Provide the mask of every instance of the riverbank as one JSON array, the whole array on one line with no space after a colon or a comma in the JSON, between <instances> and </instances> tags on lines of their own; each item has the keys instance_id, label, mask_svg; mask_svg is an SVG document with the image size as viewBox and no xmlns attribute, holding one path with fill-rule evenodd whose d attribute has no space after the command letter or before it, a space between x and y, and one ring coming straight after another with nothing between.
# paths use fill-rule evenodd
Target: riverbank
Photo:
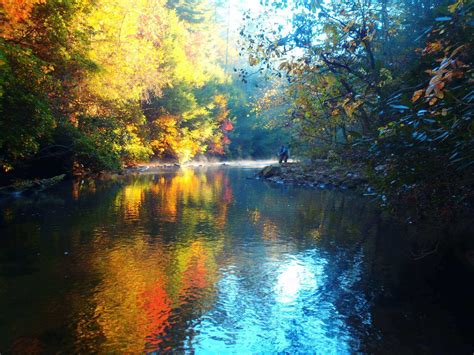
<instances>
[{"instance_id":1,"label":"riverbank","mask_svg":"<svg viewBox=\"0 0 474 355\"><path fill-rule=\"evenodd\" d=\"M326 160L316 160L312 165L300 163L273 164L265 167L257 174L256 178L279 184L290 184L321 189L330 189L353 190L366 196L377 196L375 190L370 186L368 178L362 166L353 165L349 167L338 164L333 164ZM474 269L474 246L472 237L473 225L469 219L460 219L455 224L447 226L438 224L434 219L414 222L406 218L402 218L391 211L390 216L397 219L404 225L423 231L429 231L427 238L418 238L411 240L411 256L415 261L431 255L438 255L438 259L442 255L450 255L472 273ZM406 206L406 210L410 210L411 206ZM382 197L384 206L386 199Z\"/></svg>"},{"instance_id":2,"label":"riverbank","mask_svg":"<svg viewBox=\"0 0 474 355\"><path fill-rule=\"evenodd\" d=\"M361 166L354 165L350 167L330 163L328 160L318 159L311 164L295 163L275 164L264 167L257 175L257 178L281 184L293 184L317 188L332 188L357 190L366 193L373 193L373 189L370 187L368 179Z\"/></svg>"}]
</instances>

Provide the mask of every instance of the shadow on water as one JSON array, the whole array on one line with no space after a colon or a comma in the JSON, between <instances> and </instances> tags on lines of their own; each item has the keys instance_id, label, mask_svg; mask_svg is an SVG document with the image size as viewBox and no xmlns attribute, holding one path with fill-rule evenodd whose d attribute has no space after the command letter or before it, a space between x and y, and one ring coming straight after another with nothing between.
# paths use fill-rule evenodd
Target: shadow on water
<instances>
[{"instance_id":1,"label":"shadow on water","mask_svg":"<svg viewBox=\"0 0 474 355\"><path fill-rule=\"evenodd\" d=\"M370 201L351 194L274 185L245 178L255 171L229 167L188 168L162 173L65 183L49 194L27 199L4 201L0 206L0 300L2 307L0 322L0 352L132 352L176 350L226 352L313 352L330 353L373 352L394 353L473 352L468 319L472 319L465 307L472 292L464 286L472 274L435 256L416 262L411 259L406 243L406 232L399 226L384 219Z\"/></svg>"}]
</instances>

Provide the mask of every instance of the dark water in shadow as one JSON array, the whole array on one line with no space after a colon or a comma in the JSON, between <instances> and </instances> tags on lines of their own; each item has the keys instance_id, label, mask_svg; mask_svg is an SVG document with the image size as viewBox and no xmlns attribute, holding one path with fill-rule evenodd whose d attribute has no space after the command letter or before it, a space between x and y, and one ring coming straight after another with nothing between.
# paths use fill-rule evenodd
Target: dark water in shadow
<instances>
[{"instance_id":1,"label":"dark water in shadow","mask_svg":"<svg viewBox=\"0 0 474 355\"><path fill-rule=\"evenodd\" d=\"M245 178L254 171L234 168L195 169L125 177L101 181L67 182L48 193L34 197L3 201L0 205L0 352L72 352L95 353L161 351L169 350L222 353L274 352L335 354L360 352L379 353L473 353L472 341L458 313L443 302L436 288L437 278L426 280L422 264L414 264L407 255L402 227L384 221L369 200L347 193L273 185Z\"/></svg>"}]
</instances>

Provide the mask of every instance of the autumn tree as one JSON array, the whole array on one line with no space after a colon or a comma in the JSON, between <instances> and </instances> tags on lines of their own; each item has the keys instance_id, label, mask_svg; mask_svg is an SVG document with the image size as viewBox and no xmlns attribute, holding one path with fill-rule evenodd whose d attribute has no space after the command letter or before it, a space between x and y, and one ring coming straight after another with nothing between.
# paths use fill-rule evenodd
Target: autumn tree
<instances>
[{"instance_id":1,"label":"autumn tree","mask_svg":"<svg viewBox=\"0 0 474 355\"><path fill-rule=\"evenodd\" d=\"M0 76L1 109L0 162L3 172L38 168L47 174L62 170L69 171L74 167L82 171L110 169L148 159L153 156L163 157L163 149L155 149L158 136L170 143L168 151L176 158L190 159L196 154L204 154L208 147L222 147L212 151L223 151L225 137L220 116L214 105L220 105L219 92L212 92L209 97L197 98L199 92L213 82L224 83L227 79L218 64L219 42L208 1L185 1L169 3L164 0L156 1L78 0L67 2L57 0L27 1L6 1L1 1ZM190 102L172 112L166 110L175 104L165 101L181 96ZM153 103L159 103L155 111L146 109ZM151 112L155 112L158 116L150 117Z\"/></svg>"}]
</instances>

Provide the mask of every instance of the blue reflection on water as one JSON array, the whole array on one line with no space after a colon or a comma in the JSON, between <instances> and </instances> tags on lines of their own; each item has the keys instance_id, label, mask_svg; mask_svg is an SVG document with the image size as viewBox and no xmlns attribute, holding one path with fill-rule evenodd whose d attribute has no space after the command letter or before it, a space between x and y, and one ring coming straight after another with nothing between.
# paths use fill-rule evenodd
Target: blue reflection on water
<instances>
[{"instance_id":1,"label":"blue reflection on water","mask_svg":"<svg viewBox=\"0 0 474 355\"><path fill-rule=\"evenodd\" d=\"M265 261L252 275L234 264L221 271L224 275L218 285L218 297L215 307L201 318L194 328L198 334L192 341L192 346L195 351L220 353L225 352L290 352L349 353L355 340L351 337L351 330L332 302L322 292L328 279L325 274L328 261L315 250L308 250L302 254L288 255L281 260Z\"/></svg>"}]
</instances>

